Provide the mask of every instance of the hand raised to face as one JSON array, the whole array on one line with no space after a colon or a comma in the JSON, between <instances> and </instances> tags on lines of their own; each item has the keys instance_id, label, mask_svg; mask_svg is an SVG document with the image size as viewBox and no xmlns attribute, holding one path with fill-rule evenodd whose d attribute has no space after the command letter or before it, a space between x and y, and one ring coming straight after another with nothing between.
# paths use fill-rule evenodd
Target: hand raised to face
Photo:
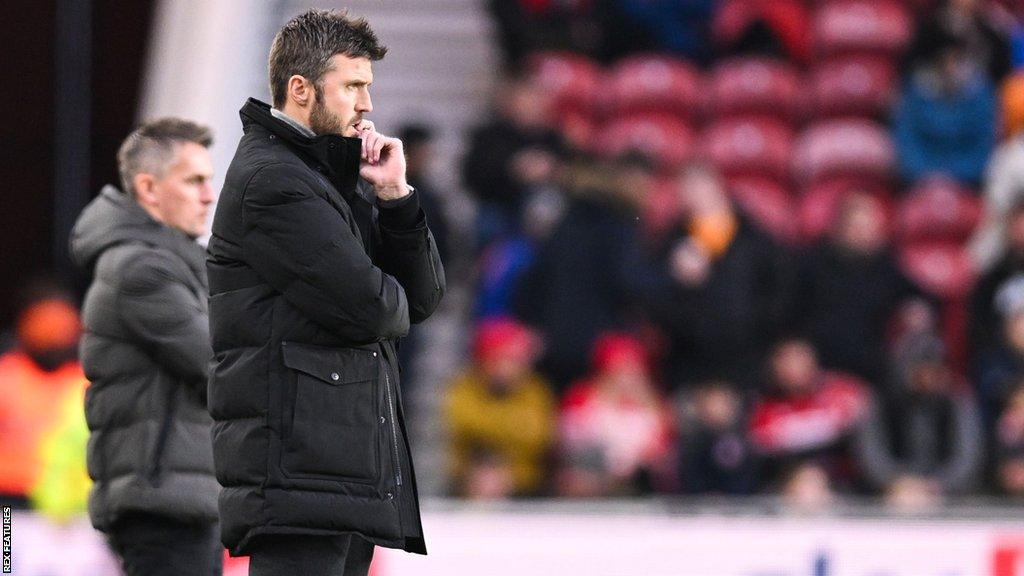
<instances>
[{"instance_id":1,"label":"hand raised to face","mask_svg":"<svg viewBox=\"0 0 1024 576\"><path fill-rule=\"evenodd\" d=\"M372 122L364 119L357 123L358 136L362 141L360 169L360 176L372 184L379 198L385 200L397 199L409 193L406 183L406 161L402 142L397 138L389 137L377 132Z\"/></svg>"}]
</instances>

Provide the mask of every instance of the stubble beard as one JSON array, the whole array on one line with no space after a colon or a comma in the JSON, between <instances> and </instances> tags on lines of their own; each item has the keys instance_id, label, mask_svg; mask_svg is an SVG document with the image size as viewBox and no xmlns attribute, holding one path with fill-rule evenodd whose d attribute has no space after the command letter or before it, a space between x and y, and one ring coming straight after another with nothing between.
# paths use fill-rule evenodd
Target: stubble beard
<instances>
[{"instance_id":1,"label":"stubble beard","mask_svg":"<svg viewBox=\"0 0 1024 576\"><path fill-rule=\"evenodd\" d=\"M330 134L344 136L345 123L336 115L330 112L323 102L321 92L318 88L315 92L315 97L309 120L310 124L310 128L316 135L328 135Z\"/></svg>"}]
</instances>

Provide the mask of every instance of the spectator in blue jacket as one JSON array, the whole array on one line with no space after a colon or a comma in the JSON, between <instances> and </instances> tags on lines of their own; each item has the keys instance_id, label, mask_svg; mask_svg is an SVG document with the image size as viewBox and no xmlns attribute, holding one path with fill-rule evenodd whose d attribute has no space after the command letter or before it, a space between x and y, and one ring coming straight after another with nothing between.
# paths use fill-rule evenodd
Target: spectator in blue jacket
<instances>
[{"instance_id":1,"label":"spectator in blue jacket","mask_svg":"<svg viewBox=\"0 0 1024 576\"><path fill-rule=\"evenodd\" d=\"M977 63L969 59L963 45L952 39L945 49L931 61L913 71L894 114L893 128L902 176L910 182L932 173L943 173L971 186L980 181L996 140L996 97L991 83Z\"/></svg>"}]
</instances>

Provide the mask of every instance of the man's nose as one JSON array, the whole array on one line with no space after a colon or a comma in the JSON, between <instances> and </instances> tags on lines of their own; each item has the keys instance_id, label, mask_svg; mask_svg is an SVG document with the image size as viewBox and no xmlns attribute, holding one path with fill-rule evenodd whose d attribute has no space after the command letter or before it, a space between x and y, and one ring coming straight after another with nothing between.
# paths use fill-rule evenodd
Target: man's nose
<instances>
[{"instance_id":1,"label":"man's nose","mask_svg":"<svg viewBox=\"0 0 1024 576\"><path fill-rule=\"evenodd\" d=\"M215 196L213 187L211 183L206 183L202 185L200 196L200 201L204 204L211 204L215 200Z\"/></svg>"},{"instance_id":2,"label":"man's nose","mask_svg":"<svg viewBox=\"0 0 1024 576\"><path fill-rule=\"evenodd\" d=\"M372 101L370 96L368 92L364 92L364 94L357 102L357 111L361 113L367 113L372 112Z\"/></svg>"}]
</instances>

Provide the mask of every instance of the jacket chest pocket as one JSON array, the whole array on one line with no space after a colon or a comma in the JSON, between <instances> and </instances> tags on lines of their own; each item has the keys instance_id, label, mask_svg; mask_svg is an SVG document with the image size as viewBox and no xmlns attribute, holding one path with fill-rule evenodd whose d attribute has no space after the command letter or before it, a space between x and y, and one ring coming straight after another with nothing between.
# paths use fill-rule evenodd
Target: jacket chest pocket
<instances>
[{"instance_id":1,"label":"jacket chest pocket","mask_svg":"<svg viewBox=\"0 0 1024 576\"><path fill-rule=\"evenodd\" d=\"M293 409L285 411L285 434L281 457L282 469L286 476L376 482L380 472L380 431L378 394L380 374L380 361L373 352L355 349L331 349L286 342L282 346L284 365L288 368L289 388L287 402Z\"/></svg>"}]
</instances>

